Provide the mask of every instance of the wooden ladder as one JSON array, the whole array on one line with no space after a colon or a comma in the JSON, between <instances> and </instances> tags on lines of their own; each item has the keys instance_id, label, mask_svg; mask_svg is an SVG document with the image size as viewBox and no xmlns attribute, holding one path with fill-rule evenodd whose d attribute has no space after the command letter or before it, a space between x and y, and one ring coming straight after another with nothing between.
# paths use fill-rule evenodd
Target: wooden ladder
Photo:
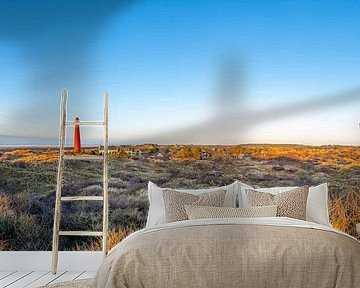
<instances>
[{"instance_id":1,"label":"wooden ladder","mask_svg":"<svg viewBox=\"0 0 360 288\"><path fill-rule=\"evenodd\" d=\"M103 257L105 257L107 253L108 225L108 93L104 93L104 121L67 121L66 117L67 97L67 90L62 90L61 109L60 137L60 154L58 167L56 195L53 232L52 253L52 273L57 274L58 258L58 250L59 236L102 236L102 247ZM75 196L63 197L61 196L64 162L65 159L74 160L88 160L103 161L103 196ZM103 231L59 231L61 214L61 201L82 201L103 201ZM104 147L103 155L77 156L69 155L65 155L66 126L82 125L92 126L97 125L104 126L104 139L103 143Z\"/></svg>"}]
</instances>

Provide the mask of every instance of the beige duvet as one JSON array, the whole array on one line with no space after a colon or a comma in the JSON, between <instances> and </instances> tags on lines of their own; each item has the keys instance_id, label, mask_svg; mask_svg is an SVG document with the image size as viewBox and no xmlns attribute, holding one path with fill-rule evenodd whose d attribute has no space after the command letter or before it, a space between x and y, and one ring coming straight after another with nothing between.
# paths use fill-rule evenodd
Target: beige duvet
<instances>
[{"instance_id":1,"label":"beige duvet","mask_svg":"<svg viewBox=\"0 0 360 288\"><path fill-rule=\"evenodd\" d=\"M94 280L93 287L219 287L223 288L234 287L319 287L360 288L360 242L350 237L323 226L303 221L278 217L246 219L191 220L162 225L154 228L147 228L135 233L114 248L103 262Z\"/></svg>"}]
</instances>

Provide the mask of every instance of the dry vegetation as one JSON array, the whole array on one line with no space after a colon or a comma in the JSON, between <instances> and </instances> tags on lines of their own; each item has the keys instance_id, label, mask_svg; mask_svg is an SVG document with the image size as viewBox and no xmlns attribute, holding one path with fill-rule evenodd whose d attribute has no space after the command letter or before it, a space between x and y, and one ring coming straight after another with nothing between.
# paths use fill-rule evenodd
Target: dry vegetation
<instances>
[{"instance_id":1,"label":"dry vegetation","mask_svg":"<svg viewBox=\"0 0 360 288\"><path fill-rule=\"evenodd\" d=\"M130 227L126 227L126 228L117 229L113 228L109 233L108 242L108 251L110 251L113 247L124 239L129 235L136 231L136 230ZM91 242L85 249L86 250L97 251L102 250L102 238L100 237L99 236L96 240ZM77 247L79 251L83 247Z\"/></svg>"},{"instance_id":2,"label":"dry vegetation","mask_svg":"<svg viewBox=\"0 0 360 288\"><path fill-rule=\"evenodd\" d=\"M260 187L306 185L315 185L325 182L330 184L330 215L333 226L357 237L354 225L360 221L360 147L346 147L334 146L312 147L293 145L251 145L229 146L161 146L148 144L135 147L143 154L133 157L125 152L134 147L116 147L118 152L110 158L110 211L109 215L110 229L109 247L113 246L131 232L144 227L148 208L147 189L147 182L152 181L162 186L178 188L192 188L218 186L232 183L236 179ZM58 153L57 149L0 149L0 250L51 250L51 242ZM101 185L102 167L101 163L91 162L68 161L65 168L63 195L99 195L102 191ZM62 229L73 230L100 230L102 222L102 204L85 202L62 204ZM60 237L60 250L100 250L101 240L91 237ZM94 154L98 153L97 149L88 149L86 153Z\"/></svg>"},{"instance_id":3,"label":"dry vegetation","mask_svg":"<svg viewBox=\"0 0 360 288\"><path fill-rule=\"evenodd\" d=\"M338 198L330 201L329 206L330 219L333 227L337 229L341 230L353 236L357 237L356 228L356 224L360 222L360 190L352 189L345 193Z\"/></svg>"},{"instance_id":4,"label":"dry vegetation","mask_svg":"<svg viewBox=\"0 0 360 288\"><path fill-rule=\"evenodd\" d=\"M10 161L13 163L27 163L31 164L36 163L47 163L56 162L58 159L58 153L55 153L54 149L50 149L46 150L42 149L37 150L31 149L14 149L16 150L7 151L3 153L1 159L4 161Z\"/></svg>"}]
</instances>

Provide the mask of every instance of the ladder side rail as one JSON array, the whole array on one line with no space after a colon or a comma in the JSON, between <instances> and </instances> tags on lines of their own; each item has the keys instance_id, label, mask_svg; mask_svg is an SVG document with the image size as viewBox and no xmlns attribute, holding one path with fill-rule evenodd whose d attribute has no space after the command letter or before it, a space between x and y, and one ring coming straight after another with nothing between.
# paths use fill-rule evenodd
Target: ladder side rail
<instances>
[{"instance_id":1,"label":"ladder side rail","mask_svg":"<svg viewBox=\"0 0 360 288\"><path fill-rule=\"evenodd\" d=\"M108 94L106 91L104 94L104 149L103 172L103 240L102 246L103 253L103 257L105 258L107 254L108 227Z\"/></svg>"},{"instance_id":2,"label":"ladder side rail","mask_svg":"<svg viewBox=\"0 0 360 288\"><path fill-rule=\"evenodd\" d=\"M68 90L63 90L62 93L61 114L60 133L59 137L60 139L60 148L58 170L57 178L56 197L55 201L54 224L53 231L52 254L52 273L55 274L57 273L58 257L59 232L60 221L61 215L60 216L61 196L61 191L63 170L64 162L64 152L66 132L65 126L66 120L67 91Z\"/></svg>"}]
</instances>

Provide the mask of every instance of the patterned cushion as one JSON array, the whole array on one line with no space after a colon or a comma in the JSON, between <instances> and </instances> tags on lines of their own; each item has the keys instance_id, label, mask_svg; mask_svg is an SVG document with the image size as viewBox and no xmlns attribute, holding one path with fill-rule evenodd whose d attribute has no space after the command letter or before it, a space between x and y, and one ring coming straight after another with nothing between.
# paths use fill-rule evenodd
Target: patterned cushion
<instances>
[{"instance_id":1,"label":"patterned cushion","mask_svg":"<svg viewBox=\"0 0 360 288\"><path fill-rule=\"evenodd\" d=\"M250 206L261 206L278 205L277 216L284 217L288 217L302 220L306 220L306 207L309 190L309 186L304 186L285 192L275 195L268 193L260 192L253 190L247 188L246 192Z\"/></svg>"},{"instance_id":2,"label":"patterned cushion","mask_svg":"<svg viewBox=\"0 0 360 288\"><path fill-rule=\"evenodd\" d=\"M165 214L166 222L172 222L185 220L189 219L186 212L184 205L192 205L215 206L224 206L224 201L226 192L225 190L221 190L213 192L205 193L199 195L195 195L187 193L170 190L163 190L163 196L165 207Z\"/></svg>"},{"instance_id":3,"label":"patterned cushion","mask_svg":"<svg viewBox=\"0 0 360 288\"><path fill-rule=\"evenodd\" d=\"M254 207L244 208L218 207L200 206L189 205L185 205L185 209L189 219L193 219L216 218L233 218L238 217L238 218L261 217L275 217L277 213L277 205L271 206Z\"/></svg>"}]
</instances>

